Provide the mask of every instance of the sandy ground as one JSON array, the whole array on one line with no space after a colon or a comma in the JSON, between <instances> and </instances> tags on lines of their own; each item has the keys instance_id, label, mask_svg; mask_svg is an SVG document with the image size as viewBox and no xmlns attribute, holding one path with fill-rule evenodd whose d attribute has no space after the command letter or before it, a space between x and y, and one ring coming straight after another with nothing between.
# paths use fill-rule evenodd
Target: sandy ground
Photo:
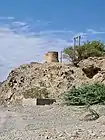
<instances>
[{"instance_id":1,"label":"sandy ground","mask_svg":"<svg viewBox=\"0 0 105 140\"><path fill-rule=\"evenodd\" d=\"M93 139L100 140L105 140L105 106L97 106L93 107L100 113L100 118L94 121L88 121L88 122L79 120L84 113L85 112L83 108L79 107L75 107L71 106L69 107L65 106L51 105L49 106L33 106L35 107L30 106L26 107L18 106L0 107L0 140L48 140L46 139L53 140L95 140Z\"/></svg>"}]
</instances>

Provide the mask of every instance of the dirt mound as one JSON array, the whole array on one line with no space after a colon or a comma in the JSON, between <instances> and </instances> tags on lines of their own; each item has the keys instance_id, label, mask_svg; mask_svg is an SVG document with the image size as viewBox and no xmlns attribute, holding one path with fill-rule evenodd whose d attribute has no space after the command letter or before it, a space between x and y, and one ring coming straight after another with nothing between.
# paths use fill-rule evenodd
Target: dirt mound
<instances>
[{"instance_id":1,"label":"dirt mound","mask_svg":"<svg viewBox=\"0 0 105 140\"><path fill-rule=\"evenodd\" d=\"M54 98L59 99L62 97L62 93L70 89L74 86L79 86L82 84L93 82L100 82L105 83L105 58L103 57L99 58L93 57L95 58L89 58L85 60L82 60L78 65L78 67L73 66L69 64L57 63L39 63L33 62L29 64L22 65L18 68L12 70L7 78L7 80L2 83L0 87L0 99L1 103L7 102L11 103L15 102L19 102L24 98L30 98L28 97L35 98Z\"/></svg>"},{"instance_id":2,"label":"dirt mound","mask_svg":"<svg viewBox=\"0 0 105 140\"><path fill-rule=\"evenodd\" d=\"M23 97L27 98L30 97L35 98L33 97L50 98L60 98L61 94L70 89L71 87L76 86L88 81L88 78L85 76L83 71L79 68L71 66L72 65L57 63L38 63L32 62L34 63L23 65L22 65L18 68L15 69L11 71L6 81L4 82L3 83L0 89L0 97L2 102L6 101L7 102L15 102L20 101Z\"/></svg>"}]
</instances>

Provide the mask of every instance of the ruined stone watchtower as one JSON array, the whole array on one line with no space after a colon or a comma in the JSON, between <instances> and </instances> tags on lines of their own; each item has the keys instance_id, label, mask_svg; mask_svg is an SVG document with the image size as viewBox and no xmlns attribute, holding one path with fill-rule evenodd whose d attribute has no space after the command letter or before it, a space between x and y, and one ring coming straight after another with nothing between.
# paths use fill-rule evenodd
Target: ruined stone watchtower
<instances>
[{"instance_id":1,"label":"ruined stone watchtower","mask_svg":"<svg viewBox=\"0 0 105 140\"><path fill-rule=\"evenodd\" d=\"M44 55L44 61L47 62L59 62L58 57L58 52L52 51L49 52Z\"/></svg>"}]
</instances>

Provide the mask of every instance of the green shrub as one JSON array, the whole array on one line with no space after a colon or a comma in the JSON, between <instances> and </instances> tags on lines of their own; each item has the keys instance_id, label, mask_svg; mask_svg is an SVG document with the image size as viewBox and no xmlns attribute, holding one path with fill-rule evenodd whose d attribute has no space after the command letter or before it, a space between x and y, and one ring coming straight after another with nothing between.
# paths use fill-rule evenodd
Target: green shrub
<instances>
[{"instance_id":1,"label":"green shrub","mask_svg":"<svg viewBox=\"0 0 105 140\"><path fill-rule=\"evenodd\" d=\"M104 104L105 102L105 86L104 84L96 83L95 84L91 84L82 86L77 88L73 88L68 92L64 95L65 103L68 105L87 105L100 104Z\"/></svg>"},{"instance_id":2,"label":"green shrub","mask_svg":"<svg viewBox=\"0 0 105 140\"><path fill-rule=\"evenodd\" d=\"M25 90L23 94L25 98L48 98L48 94L49 94L46 88L43 88L36 87L32 88Z\"/></svg>"},{"instance_id":3,"label":"green shrub","mask_svg":"<svg viewBox=\"0 0 105 140\"><path fill-rule=\"evenodd\" d=\"M79 63L77 62L79 62L84 59L87 59L89 57L100 57L104 55L105 49L105 44L103 42L95 40L91 41L88 41L84 43L79 46L75 46L74 48L74 46L70 46L64 49L63 54L63 58L66 59L67 59L75 65Z\"/></svg>"}]
</instances>

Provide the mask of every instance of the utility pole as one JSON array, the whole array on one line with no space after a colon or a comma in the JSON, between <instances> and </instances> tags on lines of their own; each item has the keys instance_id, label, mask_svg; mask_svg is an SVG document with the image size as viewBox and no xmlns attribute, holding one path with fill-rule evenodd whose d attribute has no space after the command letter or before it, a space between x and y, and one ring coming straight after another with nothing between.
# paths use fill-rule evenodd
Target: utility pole
<instances>
[{"instance_id":1,"label":"utility pole","mask_svg":"<svg viewBox=\"0 0 105 140\"><path fill-rule=\"evenodd\" d=\"M76 38L74 36L74 41L73 52L73 60L75 56L75 50L76 42Z\"/></svg>"},{"instance_id":2,"label":"utility pole","mask_svg":"<svg viewBox=\"0 0 105 140\"><path fill-rule=\"evenodd\" d=\"M80 45L81 37L82 36L78 36L78 44L80 47L81 43Z\"/></svg>"},{"instance_id":3,"label":"utility pole","mask_svg":"<svg viewBox=\"0 0 105 140\"><path fill-rule=\"evenodd\" d=\"M78 36L77 36L75 37L74 38L74 49L73 47L74 53L74 59L75 57L75 53L76 41L78 38Z\"/></svg>"},{"instance_id":4,"label":"utility pole","mask_svg":"<svg viewBox=\"0 0 105 140\"><path fill-rule=\"evenodd\" d=\"M61 64L62 62L62 54L63 52L61 50L60 59Z\"/></svg>"},{"instance_id":5,"label":"utility pole","mask_svg":"<svg viewBox=\"0 0 105 140\"><path fill-rule=\"evenodd\" d=\"M74 37L74 48L75 50L76 42L77 37Z\"/></svg>"},{"instance_id":6,"label":"utility pole","mask_svg":"<svg viewBox=\"0 0 105 140\"><path fill-rule=\"evenodd\" d=\"M76 46L76 42L78 38L78 36L77 36L75 37L74 38L74 49Z\"/></svg>"}]
</instances>

